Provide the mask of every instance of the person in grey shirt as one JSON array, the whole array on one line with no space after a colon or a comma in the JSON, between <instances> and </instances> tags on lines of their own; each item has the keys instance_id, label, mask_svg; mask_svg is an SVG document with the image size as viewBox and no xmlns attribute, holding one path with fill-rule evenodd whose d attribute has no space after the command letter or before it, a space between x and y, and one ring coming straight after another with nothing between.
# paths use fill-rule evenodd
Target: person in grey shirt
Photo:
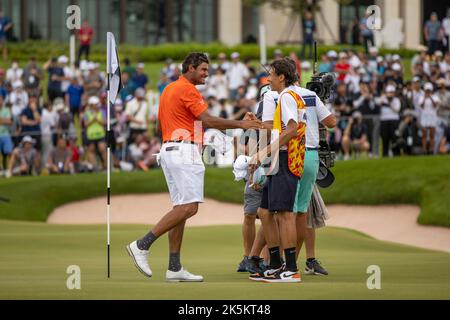
<instances>
[{"instance_id":1,"label":"person in grey shirt","mask_svg":"<svg viewBox=\"0 0 450 320\"><path fill-rule=\"evenodd\" d=\"M438 17L437 13L433 12L430 17L430 19L425 23L424 32L425 41L427 41L428 45L428 54L433 55L437 50L441 50L442 43L443 33L442 27Z\"/></svg>"}]
</instances>

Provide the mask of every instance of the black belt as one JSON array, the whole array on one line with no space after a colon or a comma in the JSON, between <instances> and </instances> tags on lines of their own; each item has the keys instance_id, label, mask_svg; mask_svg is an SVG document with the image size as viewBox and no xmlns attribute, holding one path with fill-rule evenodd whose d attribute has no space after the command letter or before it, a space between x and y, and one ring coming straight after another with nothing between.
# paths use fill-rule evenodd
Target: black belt
<instances>
[{"instance_id":1,"label":"black belt","mask_svg":"<svg viewBox=\"0 0 450 320\"><path fill-rule=\"evenodd\" d=\"M307 147L306 150L309 151L317 151L320 149L318 148L311 148Z\"/></svg>"},{"instance_id":2,"label":"black belt","mask_svg":"<svg viewBox=\"0 0 450 320\"><path fill-rule=\"evenodd\" d=\"M169 140L167 141L162 142L165 143L183 143L194 144L198 144L192 141L184 140Z\"/></svg>"}]
</instances>

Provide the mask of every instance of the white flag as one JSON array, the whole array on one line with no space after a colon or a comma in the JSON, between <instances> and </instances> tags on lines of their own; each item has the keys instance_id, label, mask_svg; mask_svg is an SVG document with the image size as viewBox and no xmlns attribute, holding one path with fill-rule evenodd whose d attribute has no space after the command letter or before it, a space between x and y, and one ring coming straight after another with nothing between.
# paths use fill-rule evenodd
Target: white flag
<instances>
[{"instance_id":1,"label":"white flag","mask_svg":"<svg viewBox=\"0 0 450 320\"><path fill-rule=\"evenodd\" d=\"M118 55L117 50L114 34L108 31L107 36L107 71L110 82L109 80L110 104L114 104L117 97L122 87L121 78L121 74Z\"/></svg>"}]
</instances>

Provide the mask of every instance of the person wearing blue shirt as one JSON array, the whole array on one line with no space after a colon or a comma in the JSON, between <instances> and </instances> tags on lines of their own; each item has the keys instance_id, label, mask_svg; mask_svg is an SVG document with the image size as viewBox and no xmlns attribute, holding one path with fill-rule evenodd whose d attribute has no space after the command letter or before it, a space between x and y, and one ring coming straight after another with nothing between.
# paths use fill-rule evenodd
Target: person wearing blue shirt
<instances>
[{"instance_id":1,"label":"person wearing blue shirt","mask_svg":"<svg viewBox=\"0 0 450 320\"><path fill-rule=\"evenodd\" d=\"M136 73L132 76L132 77L133 82L138 86L136 87L141 88L146 89L146 86L148 82L148 78L147 77L144 73L144 65L143 63L139 63L137 67Z\"/></svg>"},{"instance_id":2,"label":"person wearing blue shirt","mask_svg":"<svg viewBox=\"0 0 450 320\"><path fill-rule=\"evenodd\" d=\"M370 15L371 14L366 13L365 17L360 20L360 29L362 37L363 37L366 54L369 53L369 41L370 43L370 47L372 47L375 45L373 32L368 26L368 19Z\"/></svg>"},{"instance_id":3,"label":"person wearing blue shirt","mask_svg":"<svg viewBox=\"0 0 450 320\"><path fill-rule=\"evenodd\" d=\"M312 55L314 39L314 33L316 30L316 26L313 17L312 13L308 11L308 13L307 11L303 20L303 42L302 55L301 53L302 59L305 59L305 55L306 47L307 45L309 48L309 59L312 59Z\"/></svg>"},{"instance_id":4,"label":"person wearing blue shirt","mask_svg":"<svg viewBox=\"0 0 450 320\"><path fill-rule=\"evenodd\" d=\"M49 76L48 86L47 88L48 98L51 103L57 98L63 98L64 96L62 89L62 82L64 79L64 71L58 63L56 58L53 58L44 65L44 69L48 72Z\"/></svg>"},{"instance_id":5,"label":"person wearing blue shirt","mask_svg":"<svg viewBox=\"0 0 450 320\"><path fill-rule=\"evenodd\" d=\"M79 116L80 111L82 103L82 96L84 92L84 88L78 82L77 78L75 76L72 80L70 85L67 90L66 97L66 105L69 105L70 109L71 112L74 118Z\"/></svg>"},{"instance_id":6,"label":"person wearing blue shirt","mask_svg":"<svg viewBox=\"0 0 450 320\"><path fill-rule=\"evenodd\" d=\"M29 95L29 103L27 107L23 110L20 116L20 120L22 129L22 136L28 136L26 135L32 136L35 141L35 147L39 152L41 149L41 120L42 108L39 107L38 96L36 95Z\"/></svg>"},{"instance_id":7,"label":"person wearing blue shirt","mask_svg":"<svg viewBox=\"0 0 450 320\"><path fill-rule=\"evenodd\" d=\"M2 11L0 9L0 46L2 47L3 53L3 60L7 60L7 45L6 47L7 39L7 32L12 26L12 22L5 16L4 15Z\"/></svg>"}]
</instances>

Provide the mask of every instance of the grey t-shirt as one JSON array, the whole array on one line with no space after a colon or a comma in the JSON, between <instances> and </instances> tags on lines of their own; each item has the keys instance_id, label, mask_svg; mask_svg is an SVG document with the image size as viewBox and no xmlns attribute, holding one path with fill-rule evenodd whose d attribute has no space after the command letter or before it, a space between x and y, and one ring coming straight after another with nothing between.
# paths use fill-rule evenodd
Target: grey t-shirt
<instances>
[{"instance_id":1,"label":"grey t-shirt","mask_svg":"<svg viewBox=\"0 0 450 320\"><path fill-rule=\"evenodd\" d=\"M433 22L430 20L428 21L427 21L425 26L428 32L429 41L430 40L438 40L439 36L439 31L441 27L441 23L438 21Z\"/></svg>"},{"instance_id":2,"label":"grey t-shirt","mask_svg":"<svg viewBox=\"0 0 450 320\"><path fill-rule=\"evenodd\" d=\"M58 148L54 148L56 149L53 149L50 155L51 161L52 159L53 164L63 163L63 164L70 158L71 154L68 148L62 150Z\"/></svg>"}]
</instances>

